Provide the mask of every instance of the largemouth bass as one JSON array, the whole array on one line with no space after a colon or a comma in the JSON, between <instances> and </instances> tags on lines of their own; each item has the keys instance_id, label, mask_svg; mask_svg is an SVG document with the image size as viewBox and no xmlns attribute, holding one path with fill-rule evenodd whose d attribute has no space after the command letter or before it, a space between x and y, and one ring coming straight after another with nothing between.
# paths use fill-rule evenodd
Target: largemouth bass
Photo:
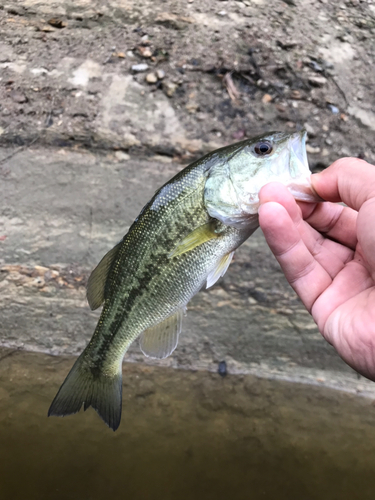
<instances>
[{"instance_id":1,"label":"largemouth bass","mask_svg":"<svg viewBox=\"0 0 375 500\"><path fill-rule=\"evenodd\" d=\"M306 201L318 201L310 186L310 177L305 148L305 131L292 134L275 132L231 145L212 152L188 166L160 188L143 209L122 240L104 256L89 278L87 296L91 310L103 306L101 315L91 340L74 365L52 403L48 414L62 416L78 412L83 404L85 410L91 405L109 427L116 431L120 423L122 400L122 360L131 343L139 337L141 350L147 357L166 358L176 348L187 303L203 286L210 287L227 271L235 250L258 228L259 190L270 181L280 181L288 187L296 199Z\"/></svg>"}]
</instances>

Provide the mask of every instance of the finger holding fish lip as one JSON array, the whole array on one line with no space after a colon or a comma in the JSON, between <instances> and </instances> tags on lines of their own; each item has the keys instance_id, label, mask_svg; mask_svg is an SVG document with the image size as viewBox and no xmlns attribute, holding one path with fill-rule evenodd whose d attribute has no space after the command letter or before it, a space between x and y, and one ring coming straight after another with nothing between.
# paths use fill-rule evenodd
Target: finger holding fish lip
<instances>
[{"instance_id":1,"label":"finger holding fish lip","mask_svg":"<svg viewBox=\"0 0 375 500\"><path fill-rule=\"evenodd\" d=\"M342 158L337 160L327 169L311 176L312 186L324 199L333 202L343 202L353 209L358 211L367 200L374 197L375 193L375 183L374 166L361 159L355 158Z\"/></svg>"},{"instance_id":2,"label":"finger holding fish lip","mask_svg":"<svg viewBox=\"0 0 375 500\"><path fill-rule=\"evenodd\" d=\"M294 199L285 187L277 183L273 183L264 187L260 194L260 199L262 203L272 200L277 202L284 206L299 232L308 250L328 272L333 279L346 263L353 258L353 251L346 246L331 240L323 235L310 224L310 221L304 221L302 217L303 215L304 205L310 205L314 211L325 205L321 203L317 204L296 203ZM328 211L335 210L336 206L332 204L332 206L326 207ZM338 213L341 213L343 207L337 206ZM327 218L322 223L326 224Z\"/></svg>"},{"instance_id":3,"label":"finger holding fish lip","mask_svg":"<svg viewBox=\"0 0 375 500\"><path fill-rule=\"evenodd\" d=\"M311 253L306 246L299 231L295 223L290 216L286 208L277 202L270 201L260 206L259 213L259 219L261 227L268 243L277 260L281 266L288 281L300 297L306 308L310 311L316 300L332 282L331 276Z\"/></svg>"},{"instance_id":4,"label":"finger holding fish lip","mask_svg":"<svg viewBox=\"0 0 375 500\"><path fill-rule=\"evenodd\" d=\"M331 273L335 265L340 269L334 277L321 264L321 255L313 256L307 247L298 229L286 210L281 204L269 201L261 206L259 212L260 224L269 245L280 265L289 283L299 296L306 308L312 315L320 330L328 341L337 347L337 342L331 337L326 325L327 321L334 310L369 287L371 283L367 269L359 262L354 259L342 266L339 259L335 262L333 257L330 266Z\"/></svg>"},{"instance_id":5,"label":"finger holding fish lip","mask_svg":"<svg viewBox=\"0 0 375 500\"><path fill-rule=\"evenodd\" d=\"M336 203L327 202L322 199L323 203L313 203L301 201L296 201L300 211L296 210L296 204L294 199L284 186L279 183L269 183L260 191L260 202L273 201L279 202L286 208L293 219L301 216L306 222L320 233L354 250L357 243L357 231L356 227L358 214L356 210ZM311 176L312 182L316 175L321 174L314 174Z\"/></svg>"},{"instance_id":6,"label":"finger holding fish lip","mask_svg":"<svg viewBox=\"0 0 375 500\"><path fill-rule=\"evenodd\" d=\"M264 187L260 195L260 199L262 203L268 200L276 201L282 205L286 209L296 226L306 246L311 253L324 267L333 278L353 256L352 246L347 247L347 239L353 244L353 239L356 240L355 231L355 221L351 209L344 214L345 221L338 222L344 207L339 205L323 203L312 203L296 202L285 187L277 183L272 183ZM333 237L339 235L342 228L349 233L341 245L340 237L336 239L340 242L333 241L325 236ZM304 220L303 216L307 209L310 209L308 213L311 213L310 218ZM329 231L325 234L321 234L325 230ZM316 216L312 215L316 212Z\"/></svg>"},{"instance_id":7,"label":"finger holding fish lip","mask_svg":"<svg viewBox=\"0 0 375 500\"><path fill-rule=\"evenodd\" d=\"M268 202L274 202L278 203L284 207L293 221L297 222L302 219L301 210L297 204L295 199L284 185L278 182L270 182L263 187L260 191L259 196L260 204L262 205Z\"/></svg>"},{"instance_id":8,"label":"finger holding fish lip","mask_svg":"<svg viewBox=\"0 0 375 500\"><path fill-rule=\"evenodd\" d=\"M302 212L303 217L308 224L324 235L354 250L357 244L357 220L358 212L348 207L330 202L318 203L315 207L305 207L301 206L306 204L300 204Z\"/></svg>"}]
</instances>

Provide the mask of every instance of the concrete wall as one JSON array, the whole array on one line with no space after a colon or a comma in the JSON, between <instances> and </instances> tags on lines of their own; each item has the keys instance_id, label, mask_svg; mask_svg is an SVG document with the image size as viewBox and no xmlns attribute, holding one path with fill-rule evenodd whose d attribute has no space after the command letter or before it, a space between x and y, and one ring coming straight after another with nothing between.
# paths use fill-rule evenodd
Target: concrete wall
<instances>
[{"instance_id":1,"label":"concrete wall","mask_svg":"<svg viewBox=\"0 0 375 500\"><path fill-rule=\"evenodd\" d=\"M7 169L2 171L0 194L1 204L1 231L0 306L1 310L0 339L4 346L64 355L80 353L93 332L99 313L90 311L85 298L85 285L90 272L103 255L121 238L141 209L158 187L182 167L171 162L163 163L158 158L119 160L112 154L105 155L35 148L18 154L7 161ZM273 377L301 380L361 391L373 391L372 385L358 376L341 361L334 351L320 336L313 321L286 282L259 229L238 251L226 275L213 288L201 292L191 301L178 348L169 359L155 363L179 368L216 370L220 361L225 360L231 373L252 373ZM147 362L135 342L126 356L127 361Z\"/></svg>"}]
</instances>

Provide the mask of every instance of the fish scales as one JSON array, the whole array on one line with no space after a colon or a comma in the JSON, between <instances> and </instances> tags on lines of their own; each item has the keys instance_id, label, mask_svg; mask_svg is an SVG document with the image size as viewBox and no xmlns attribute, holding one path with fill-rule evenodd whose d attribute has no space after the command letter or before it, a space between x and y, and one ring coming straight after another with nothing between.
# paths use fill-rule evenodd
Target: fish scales
<instances>
[{"instance_id":1,"label":"fish scales","mask_svg":"<svg viewBox=\"0 0 375 500\"><path fill-rule=\"evenodd\" d=\"M122 349L124 343L131 342L139 333L174 310L180 289L171 290L168 295L174 295L172 302L165 301L166 312L154 308L154 301L161 303L160 294L164 295L170 282L170 277L175 275L182 266L182 273L188 264L181 259L174 261L168 260L168 255L175 245L176 238L181 238L195 227L206 222L208 218L206 211L202 212L203 194L203 181L195 174L192 181L186 177L179 181L184 184L184 190L177 196L178 189L172 189L167 193L158 193L145 208L126 236L110 273L110 278L106 291L105 302L101 320L94 335L92 348L96 349L103 341L103 329L109 328L110 334L108 341L115 344L115 349ZM127 333L119 339L115 335L118 328L127 319ZM183 199L187 210L180 206ZM148 309L148 314L144 318L144 309ZM155 203L157 206L156 210L152 208ZM164 196L161 204L160 196Z\"/></svg>"},{"instance_id":2,"label":"fish scales","mask_svg":"<svg viewBox=\"0 0 375 500\"><path fill-rule=\"evenodd\" d=\"M238 143L215 151L185 168L157 191L153 198L145 206L121 242L106 254L90 276L87 295L91 309L95 309L103 304L102 312L91 341L76 362L51 404L49 415L63 416L78 412L83 404L85 410L91 405L112 429L116 430L121 420L122 390L122 359L130 344L139 336L141 349L147 356L162 358L170 355L177 346L183 312L187 303L204 285L211 286L226 272L234 252L252 233L258 226L259 190L268 182L275 180L287 185L295 198L305 201L318 201L311 189L305 147L305 132L286 134L275 132Z\"/></svg>"},{"instance_id":3,"label":"fish scales","mask_svg":"<svg viewBox=\"0 0 375 500\"><path fill-rule=\"evenodd\" d=\"M243 238L241 231L231 228L226 229L227 236L218 247L215 241L208 242L188 253L173 259L168 258L176 243L197 227L208 222L210 218L205 210L203 195L205 176L205 166L178 176L175 183L167 185L167 189L162 188L146 206L139 217L126 236L110 273L102 315L87 354L89 359L94 358L97 363L104 364L106 360L105 354L113 356L117 360L118 352L122 352L126 345L130 345L139 333L168 316L181 307L203 286L206 276L206 269L211 265L202 259L209 252L214 262L218 253L225 253L229 250L231 240L235 244L238 238ZM120 335L119 328L126 324L126 332ZM123 279L131 275L131 280ZM108 351L110 344L114 349Z\"/></svg>"}]
</instances>

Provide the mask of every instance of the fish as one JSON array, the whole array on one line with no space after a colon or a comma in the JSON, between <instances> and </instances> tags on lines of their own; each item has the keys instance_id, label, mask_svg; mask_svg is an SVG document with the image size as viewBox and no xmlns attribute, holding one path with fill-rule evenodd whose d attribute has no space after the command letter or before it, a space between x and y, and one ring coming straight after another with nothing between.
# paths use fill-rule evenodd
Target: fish
<instances>
[{"instance_id":1,"label":"fish","mask_svg":"<svg viewBox=\"0 0 375 500\"><path fill-rule=\"evenodd\" d=\"M138 337L141 351L148 357L162 359L172 354L177 346L187 305L191 298L204 287L210 288L226 273L235 251L258 227L259 190L270 181L282 182L298 201L317 202L317 195L312 191L305 145L306 135L305 130L293 133L271 132L215 150L187 166L160 188L142 210L123 239L105 255L89 277L87 288L87 299L92 311L103 306L96 328L90 341L71 369L49 408L48 416L64 416L77 413L83 405L84 411L91 406L114 432L120 424L122 408L122 362L127 349Z\"/></svg>"}]
</instances>

